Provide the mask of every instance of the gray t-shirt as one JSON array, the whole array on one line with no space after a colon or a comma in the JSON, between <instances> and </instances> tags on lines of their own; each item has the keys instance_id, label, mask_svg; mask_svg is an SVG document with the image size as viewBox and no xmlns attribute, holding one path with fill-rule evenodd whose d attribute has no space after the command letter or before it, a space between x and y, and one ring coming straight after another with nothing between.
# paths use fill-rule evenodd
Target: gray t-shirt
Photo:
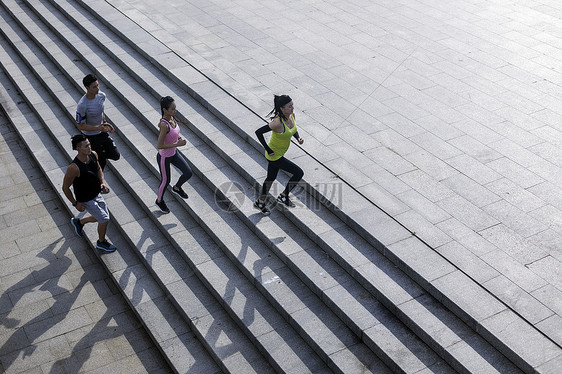
<instances>
[{"instance_id":1,"label":"gray t-shirt","mask_svg":"<svg viewBox=\"0 0 562 374\"><path fill-rule=\"evenodd\" d=\"M103 120L104 103L106 96L101 90L93 99L87 99L85 94L80 100L77 105L76 118L77 124L84 122L88 125L97 126L101 124ZM101 131L81 131L85 135L95 135L101 133Z\"/></svg>"}]
</instances>

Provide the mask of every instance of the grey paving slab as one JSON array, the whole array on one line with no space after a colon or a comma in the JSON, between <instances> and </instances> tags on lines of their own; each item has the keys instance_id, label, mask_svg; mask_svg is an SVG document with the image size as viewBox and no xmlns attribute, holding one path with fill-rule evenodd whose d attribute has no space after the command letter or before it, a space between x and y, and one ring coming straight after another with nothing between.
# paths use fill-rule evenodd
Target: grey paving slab
<instances>
[{"instance_id":1,"label":"grey paving slab","mask_svg":"<svg viewBox=\"0 0 562 374\"><path fill-rule=\"evenodd\" d=\"M490 295L484 289L466 280L466 276L459 271L454 271L432 282L443 294L446 299L442 299L441 297L437 297L443 304L453 311L460 308L477 320L475 321L464 321L471 324L496 314L502 311L507 310L506 306ZM471 300L480 300L478 308ZM463 313L455 312L458 315Z\"/></svg>"},{"instance_id":2,"label":"grey paving slab","mask_svg":"<svg viewBox=\"0 0 562 374\"><path fill-rule=\"evenodd\" d=\"M197 354L190 354L194 350L200 350L199 346L190 343L197 338L191 333L186 333L162 343L163 350L174 359L174 362L184 362L184 365L178 365L179 368L190 370L194 372L207 373L211 374L220 372L219 366L212 362L205 362L201 360L197 361L192 358L197 356ZM199 354L204 354L204 352L200 352Z\"/></svg>"},{"instance_id":3,"label":"grey paving slab","mask_svg":"<svg viewBox=\"0 0 562 374\"><path fill-rule=\"evenodd\" d=\"M537 246L531 241L524 238L518 233L502 224L500 224L484 230L480 233L486 240L494 244L498 247L497 251L489 252L502 253L511 257L516 261L512 263L515 265L515 262L519 262L518 267L530 264L547 256L546 248L542 248ZM535 249L532 252L528 251L529 248ZM540 277L540 274L534 274L539 277Z\"/></svg>"},{"instance_id":4,"label":"grey paving slab","mask_svg":"<svg viewBox=\"0 0 562 374\"><path fill-rule=\"evenodd\" d=\"M557 315L553 315L536 324L537 328L538 328L542 331L549 331L549 336L555 343L559 345L562 341L562 335L560 332L562 331L561 326L562 328L562 319Z\"/></svg>"},{"instance_id":5,"label":"grey paving slab","mask_svg":"<svg viewBox=\"0 0 562 374\"><path fill-rule=\"evenodd\" d=\"M350 215L354 220L360 221L367 219L373 224L365 229L374 239L384 245L389 245L411 236L411 232L398 224L392 218L388 216L377 207L367 206L366 208ZM375 241L373 244L378 245Z\"/></svg>"},{"instance_id":6,"label":"grey paving slab","mask_svg":"<svg viewBox=\"0 0 562 374\"><path fill-rule=\"evenodd\" d=\"M560 274L561 276L561 269L559 265L559 258L552 256L547 256L528 266L536 273L541 274L543 279L547 280L546 281L559 289L560 289L562 285Z\"/></svg>"},{"instance_id":7,"label":"grey paving slab","mask_svg":"<svg viewBox=\"0 0 562 374\"><path fill-rule=\"evenodd\" d=\"M433 203L418 192L412 189L397 195L398 198L407 204L416 211L433 224L435 224L446 220L450 218L451 216L437 205Z\"/></svg>"},{"instance_id":8,"label":"grey paving slab","mask_svg":"<svg viewBox=\"0 0 562 374\"><path fill-rule=\"evenodd\" d=\"M437 251L443 255L447 259L458 268L474 279L480 284L498 276L499 276L500 272L489 265L470 250L466 248L457 241L452 241L437 248Z\"/></svg>"},{"instance_id":9,"label":"grey paving slab","mask_svg":"<svg viewBox=\"0 0 562 374\"><path fill-rule=\"evenodd\" d=\"M483 230L498 224L498 220L492 217L472 203L459 195L456 195L449 198L443 199L437 203L440 207L451 214L455 218L476 232Z\"/></svg>"},{"instance_id":10,"label":"grey paving slab","mask_svg":"<svg viewBox=\"0 0 562 374\"><path fill-rule=\"evenodd\" d=\"M482 360L476 355L474 353L479 351L481 342L476 336L464 337L463 341L457 343L450 347L449 348L450 351L456 353L461 359L470 372L476 372L483 373L487 372L492 373L520 373L521 371L513 365L510 361L498 355L487 357L487 360Z\"/></svg>"},{"instance_id":11,"label":"grey paving slab","mask_svg":"<svg viewBox=\"0 0 562 374\"><path fill-rule=\"evenodd\" d=\"M480 183L467 176L464 174L457 174L441 181L443 184L459 195L463 197L473 204L480 208L496 202L501 199L501 198Z\"/></svg>"},{"instance_id":12,"label":"grey paving slab","mask_svg":"<svg viewBox=\"0 0 562 374\"><path fill-rule=\"evenodd\" d=\"M529 293L518 287L506 277L500 276L487 281L483 285L500 298L504 302L519 313L528 321L532 324L535 324L552 316L554 312L542 304Z\"/></svg>"},{"instance_id":13,"label":"grey paving slab","mask_svg":"<svg viewBox=\"0 0 562 374\"><path fill-rule=\"evenodd\" d=\"M480 323L497 335L501 339L510 343L517 354L530 365L533 367L538 367L546 363L559 356L559 349L552 341L541 339L540 333L533 329L528 325L519 321L511 311L506 310L486 319ZM528 334L533 344L529 344L529 340L520 339L522 334ZM505 329L505 325L512 325L517 324L517 329Z\"/></svg>"},{"instance_id":14,"label":"grey paving slab","mask_svg":"<svg viewBox=\"0 0 562 374\"><path fill-rule=\"evenodd\" d=\"M396 259L400 262L410 266L413 273L407 270L411 277L415 279L419 276L426 281L431 282L436 279L451 273L457 269L454 266L424 244L420 242L417 238L411 237L411 238L389 245L388 248Z\"/></svg>"},{"instance_id":15,"label":"grey paving slab","mask_svg":"<svg viewBox=\"0 0 562 374\"><path fill-rule=\"evenodd\" d=\"M502 200L486 206L482 209L503 223L510 229L516 232L522 237L527 238L543 231L549 228L549 225L545 222L527 214L511 204ZM555 215L551 213L550 217L555 217Z\"/></svg>"},{"instance_id":16,"label":"grey paving slab","mask_svg":"<svg viewBox=\"0 0 562 374\"><path fill-rule=\"evenodd\" d=\"M451 240L449 236L443 232L438 227L434 225L424 216L413 209L412 209L400 214L395 217L400 223L409 229L432 248L434 248L444 244Z\"/></svg>"},{"instance_id":17,"label":"grey paving slab","mask_svg":"<svg viewBox=\"0 0 562 374\"><path fill-rule=\"evenodd\" d=\"M295 328L306 328L313 339L315 345L319 346L325 354L330 355L354 344L359 343L359 339L350 331L331 329L335 324L339 324L338 317L332 314L324 307L322 303L316 303L296 312L291 315L292 323Z\"/></svg>"},{"instance_id":18,"label":"grey paving slab","mask_svg":"<svg viewBox=\"0 0 562 374\"><path fill-rule=\"evenodd\" d=\"M408 335L407 331L401 329L387 330L381 325L377 325L365 331L367 336L384 350L388 350L399 359L393 371L402 370L409 372L416 372L437 362L436 356L430 354L424 355L419 348L418 344L412 344L406 345L401 342L408 339L403 335Z\"/></svg>"}]
</instances>

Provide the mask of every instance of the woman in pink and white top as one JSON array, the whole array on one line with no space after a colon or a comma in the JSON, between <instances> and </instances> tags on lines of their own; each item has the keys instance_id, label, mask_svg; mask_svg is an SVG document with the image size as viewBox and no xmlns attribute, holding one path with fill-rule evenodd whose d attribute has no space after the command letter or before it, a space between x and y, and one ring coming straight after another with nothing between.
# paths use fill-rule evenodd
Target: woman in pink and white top
<instances>
[{"instance_id":1,"label":"woman in pink and white top","mask_svg":"<svg viewBox=\"0 0 562 374\"><path fill-rule=\"evenodd\" d=\"M158 195L155 203L164 214L170 212L163 198L164 193L167 187L170 183L170 164L172 164L181 171L182 174L172 189L172 192L185 199L189 198L181 187L193 174L191 168L183 157L177 153L177 148L186 144L186 140L179 135L180 129L175 117L176 111L176 105L174 100L171 96L167 96L160 99L162 117L158 125L160 130L157 145L158 150L157 159L161 175L161 183L158 190Z\"/></svg>"}]
</instances>

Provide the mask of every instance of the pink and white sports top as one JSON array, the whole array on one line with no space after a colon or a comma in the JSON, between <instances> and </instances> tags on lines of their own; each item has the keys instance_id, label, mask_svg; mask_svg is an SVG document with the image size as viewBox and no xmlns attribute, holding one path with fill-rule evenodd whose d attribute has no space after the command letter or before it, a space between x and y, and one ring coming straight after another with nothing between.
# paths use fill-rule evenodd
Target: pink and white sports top
<instances>
[{"instance_id":1,"label":"pink and white sports top","mask_svg":"<svg viewBox=\"0 0 562 374\"><path fill-rule=\"evenodd\" d=\"M166 119L162 118L161 120L168 124L169 130L164 139L164 144L172 144L176 143L179 137L180 129L178 124L174 128ZM159 149L158 152L163 157L170 157L176 154L176 146L171 148Z\"/></svg>"}]
</instances>

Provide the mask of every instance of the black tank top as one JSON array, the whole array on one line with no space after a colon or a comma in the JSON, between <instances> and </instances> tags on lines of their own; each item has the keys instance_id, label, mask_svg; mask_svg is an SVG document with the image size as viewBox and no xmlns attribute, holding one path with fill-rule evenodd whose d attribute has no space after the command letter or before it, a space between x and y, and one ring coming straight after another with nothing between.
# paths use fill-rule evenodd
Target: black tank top
<instances>
[{"instance_id":1,"label":"black tank top","mask_svg":"<svg viewBox=\"0 0 562 374\"><path fill-rule=\"evenodd\" d=\"M75 163L78 167L80 171L80 176L74 179L73 186L74 193L78 202L86 202L95 198L101 192L101 182L98 176L98 166L97 159L93 153L89 155L89 159L87 163L81 162L76 156L72 162Z\"/></svg>"}]
</instances>

